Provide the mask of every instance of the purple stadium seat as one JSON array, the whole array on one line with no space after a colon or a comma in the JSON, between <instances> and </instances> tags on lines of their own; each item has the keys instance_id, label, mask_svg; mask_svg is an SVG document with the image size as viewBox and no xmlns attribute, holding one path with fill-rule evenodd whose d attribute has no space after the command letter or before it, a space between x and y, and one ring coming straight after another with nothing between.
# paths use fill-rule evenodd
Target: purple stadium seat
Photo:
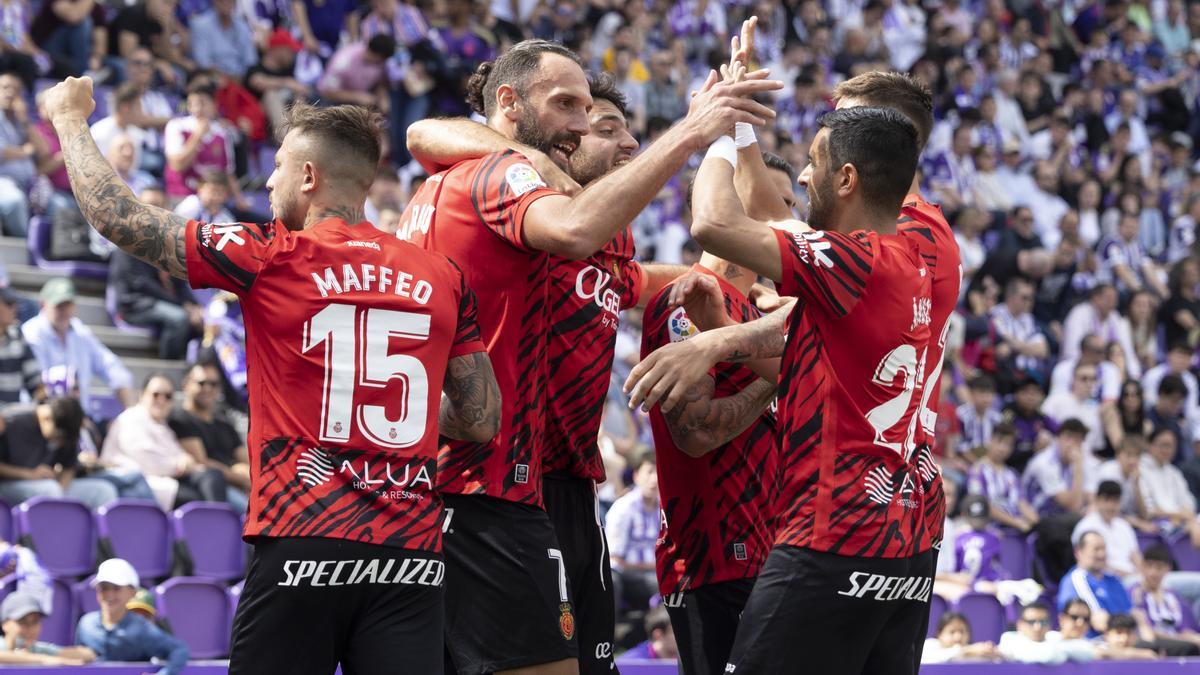
<instances>
[{"instance_id":1,"label":"purple stadium seat","mask_svg":"<svg viewBox=\"0 0 1200 675\"><path fill-rule=\"evenodd\" d=\"M26 539L48 571L54 576L67 577L76 577L93 572L96 562L96 534L92 515L86 506L77 500L42 497L35 497L19 505L14 511L17 533L22 539Z\"/></svg>"},{"instance_id":2,"label":"purple stadium seat","mask_svg":"<svg viewBox=\"0 0 1200 675\"><path fill-rule=\"evenodd\" d=\"M1000 564L1014 579L1021 579L1029 577L1031 572L1029 553L1024 534L1016 531L1005 531L1001 539Z\"/></svg>"},{"instance_id":3,"label":"purple stadium seat","mask_svg":"<svg viewBox=\"0 0 1200 675\"><path fill-rule=\"evenodd\" d=\"M193 565L192 574L226 581L241 578L245 572L245 546L241 538L242 526L241 516L228 504L208 502L192 502L174 511L172 515L175 539L185 546L190 555Z\"/></svg>"},{"instance_id":4,"label":"purple stadium seat","mask_svg":"<svg viewBox=\"0 0 1200 675\"><path fill-rule=\"evenodd\" d=\"M11 542L14 540L13 521L13 516L12 509L5 503L0 500L0 540Z\"/></svg>"},{"instance_id":5,"label":"purple stadium seat","mask_svg":"<svg viewBox=\"0 0 1200 675\"><path fill-rule=\"evenodd\" d=\"M96 518L99 537L108 542L113 554L130 562L145 584L150 580L167 576L171 572L172 557L171 526L167 516L153 500L119 499L96 510Z\"/></svg>"},{"instance_id":6,"label":"purple stadium seat","mask_svg":"<svg viewBox=\"0 0 1200 675\"><path fill-rule=\"evenodd\" d=\"M229 588L230 607L231 613L231 618L236 615L236 612L244 586L245 581L243 580Z\"/></svg>"},{"instance_id":7,"label":"purple stadium seat","mask_svg":"<svg viewBox=\"0 0 1200 675\"><path fill-rule=\"evenodd\" d=\"M949 609L949 603L944 597L934 594L930 595L930 613L927 637L936 637L938 622L943 614Z\"/></svg>"},{"instance_id":8,"label":"purple stadium seat","mask_svg":"<svg viewBox=\"0 0 1200 675\"><path fill-rule=\"evenodd\" d=\"M118 310L118 299L115 285L110 284L106 286L105 297L105 307L114 325L131 334L146 336L153 336L157 334L153 329L132 325L123 320Z\"/></svg>"},{"instance_id":9,"label":"purple stadium seat","mask_svg":"<svg viewBox=\"0 0 1200 675\"><path fill-rule=\"evenodd\" d=\"M99 611L99 603L96 596L96 590L90 585L95 575L92 575L81 581L76 583L72 586L72 590L75 606L77 612L76 623L83 615L93 611Z\"/></svg>"},{"instance_id":10,"label":"purple stadium seat","mask_svg":"<svg viewBox=\"0 0 1200 675\"><path fill-rule=\"evenodd\" d=\"M1004 609L997 598L992 595L971 592L964 595L959 599L956 605L957 610L967 617L971 630L972 640L998 642L1006 627Z\"/></svg>"},{"instance_id":11,"label":"purple stadium seat","mask_svg":"<svg viewBox=\"0 0 1200 675\"><path fill-rule=\"evenodd\" d=\"M1198 627L1195 615L1192 608L1187 601L1181 601L1181 606L1182 620L1180 628L1188 630L1196 631Z\"/></svg>"},{"instance_id":12,"label":"purple stadium seat","mask_svg":"<svg viewBox=\"0 0 1200 675\"><path fill-rule=\"evenodd\" d=\"M1136 535L1138 546L1140 551L1143 552L1155 545L1165 545L1164 541L1160 535L1152 533L1148 533L1137 531Z\"/></svg>"},{"instance_id":13,"label":"purple stadium seat","mask_svg":"<svg viewBox=\"0 0 1200 675\"><path fill-rule=\"evenodd\" d=\"M1187 535L1175 537L1170 543L1170 550L1180 570L1185 571L1200 571L1200 550L1193 546L1190 539Z\"/></svg>"},{"instance_id":14,"label":"purple stadium seat","mask_svg":"<svg viewBox=\"0 0 1200 675\"><path fill-rule=\"evenodd\" d=\"M54 579L53 584L53 606L51 614L44 619L41 634L41 640L55 644L68 645L75 643L75 628L78 615L76 607L72 588L69 582L63 579Z\"/></svg>"},{"instance_id":15,"label":"purple stadium seat","mask_svg":"<svg viewBox=\"0 0 1200 675\"><path fill-rule=\"evenodd\" d=\"M51 224L50 220L39 216L35 216L30 219L27 237L27 247L34 265L41 269L52 272L60 273L67 276L89 278L102 280L107 278L108 268L107 263L85 261L49 260L45 257L49 249L50 244Z\"/></svg>"},{"instance_id":16,"label":"purple stadium seat","mask_svg":"<svg viewBox=\"0 0 1200 675\"><path fill-rule=\"evenodd\" d=\"M155 589L159 614L169 619L174 633L189 646L192 658L199 659L221 658L228 655L232 620L232 614L228 592L224 585L214 580L196 577L177 577L168 580Z\"/></svg>"}]
</instances>

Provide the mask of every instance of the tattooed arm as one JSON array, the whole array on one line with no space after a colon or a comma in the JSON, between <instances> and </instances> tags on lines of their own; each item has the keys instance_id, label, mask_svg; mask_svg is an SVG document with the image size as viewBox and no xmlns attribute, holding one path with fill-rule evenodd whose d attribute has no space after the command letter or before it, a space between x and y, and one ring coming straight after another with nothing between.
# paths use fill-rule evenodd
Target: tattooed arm
<instances>
[{"instance_id":1,"label":"tattooed arm","mask_svg":"<svg viewBox=\"0 0 1200 675\"><path fill-rule=\"evenodd\" d=\"M100 234L128 253L178 278L186 278L185 236L186 220L169 211L141 203L101 154L92 137L86 121L94 107L91 78L70 78L47 91L45 103L48 115L60 139L63 157L74 194L84 216Z\"/></svg>"},{"instance_id":2,"label":"tattooed arm","mask_svg":"<svg viewBox=\"0 0 1200 675\"><path fill-rule=\"evenodd\" d=\"M675 445L691 457L700 457L734 439L758 419L774 397L776 389L773 383L760 379L755 381L735 395L713 399L715 383L712 377L705 377L700 383L686 391L681 402L663 415Z\"/></svg>"},{"instance_id":3,"label":"tattooed arm","mask_svg":"<svg viewBox=\"0 0 1200 675\"><path fill-rule=\"evenodd\" d=\"M451 358L445 376L439 419L440 434L455 439L483 443L491 440L499 431L501 408L501 396L490 361L486 353L482 351Z\"/></svg>"}]
</instances>

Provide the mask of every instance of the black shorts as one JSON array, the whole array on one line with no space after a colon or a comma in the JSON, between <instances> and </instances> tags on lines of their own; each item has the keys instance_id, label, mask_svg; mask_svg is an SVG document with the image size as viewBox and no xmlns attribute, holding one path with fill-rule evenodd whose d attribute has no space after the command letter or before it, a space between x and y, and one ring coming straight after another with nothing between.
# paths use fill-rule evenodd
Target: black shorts
<instances>
[{"instance_id":1,"label":"black shorts","mask_svg":"<svg viewBox=\"0 0 1200 675\"><path fill-rule=\"evenodd\" d=\"M546 509L555 530L565 564L576 615L576 637L579 653L579 670L582 675L603 675L617 672L613 657L615 607L611 566L605 533L601 523L594 481L563 475L544 475L543 480L543 496Z\"/></svg>"},{"instance_id":2,"label":"black shorts","mask_svg":"<svg viewBox=\"0 0 1200 675\"><path fill-rule=\"evenodd\" d=\"M445 568L440 555L336 539L259 537L234 619L229 673L252 675L332 674L340 663L345 675L394 673L399 671L418 673L439 673L443 662L442 634Z\"/></svg>"},{"instance_id":3,"label":"black shorts","mask_svg":"<svg viewBox=\"0 0 1200 675\"><path fill-rule=\"evenodd\" d=\"M455 670L462 675L477 675L577 658L576 625L562 552L545 510L484 496L448 495L444 495L446 515L443 543L446 566L446 590L445 643Z\"/></svg>"},{"instance_id":4,"label":"black shorts","mask_svg":"<svg viewBox=\"0 0 1200 675\"><path fill-rule=\"evenodd\" d=\"M662 597L670 617L679 651L680 671L684 675L722 675L725 671L741 615L755 583L753 578L716 583Z\"/></svg>"},{"instance_id":5,"label":"black shorts","mask_svg":"<svg viewBox=\"0 0 1200 675\"><path fill-rule=\"evenodd\" d=\"M771 550L743 612L726 672L735 675L812 672L824 675L909 675L917 672L917 653L925 638L932 584L930 559L932 551L901 559L847 557L789 546L776 546Z\"/></svg>"}]
</instances>

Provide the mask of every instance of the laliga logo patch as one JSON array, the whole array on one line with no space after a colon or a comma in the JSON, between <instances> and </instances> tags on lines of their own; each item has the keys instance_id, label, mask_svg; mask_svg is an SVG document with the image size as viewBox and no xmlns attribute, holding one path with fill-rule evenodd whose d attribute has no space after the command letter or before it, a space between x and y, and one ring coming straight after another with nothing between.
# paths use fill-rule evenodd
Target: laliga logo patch
<instances>
[{"instance_id":1,"label":"laliga logo patch","mask_svg":"<svg viewBox=\"0 0 1200 675\"><path fill-rule=\"evenodd\" d=\"M546 187L546 185L537 172L530 166L526 164L514 164L507 169L505 177L509 187L513 191L515 195L519 196L538 188Z\"/></svg>"},{"instance_id":2,"label":"laliga logo patch","mask_svg":"<svg viewBox=\"0 0 1200 675\"><path fill-rule=\"evenodd\" d=\"M569 640L573 638L575 631L575 622L568 603L564 603L560 605L560 629L564 639Z\"/></svg>"},{"instance_id":3,"label":"laliga logo patch","mask_svg":"<svg viewBox=\"0 0 1200 675\"><path fill-rule=\"evenodd\" d=\"M673 343L685 341L700 332L697 328L691 321L683 307L679 307L672 312L669 318L668 323L670 341Z\"/></svg>"}]
</instances>

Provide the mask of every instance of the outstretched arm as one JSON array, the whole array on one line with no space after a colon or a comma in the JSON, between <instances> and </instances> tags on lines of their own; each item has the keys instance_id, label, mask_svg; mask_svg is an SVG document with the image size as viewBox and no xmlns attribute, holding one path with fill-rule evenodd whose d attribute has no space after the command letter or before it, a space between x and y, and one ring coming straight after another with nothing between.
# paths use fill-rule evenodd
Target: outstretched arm
<instances>
[{"instance_id":1,"label":"outstretched arm","mask_svg":"<svg viewBox=\"0 0 1200 675\"><path fill-rule=\"evenodd\" d=\"M511 149L525 156L549 187L565 194L574 195L581 187L544 153L505 136L487 126L465 118L420 119L408 127L406 134L407 146L413 156L430 175L444 170L460 162Z\"/></svg>"},{"instance_id":2,"label":"outstretched arm","mask_svg":"<svg viewBox=\"0 0 1200 675\"><path fill-rule=\"evenodd\" d=\"M737 437L758 419L774 397L776 389L774 384L759 378L735 395L713 399L715 383L711 377L705 377L701 382L686 391L681 402L663 415L676 446L689 456L700 457Z\"/></svg>"},{"instance_id":3,"label":"outstretched arm","mask_svg":"<svg viewBox=\"0 0 1200 675\"><path fill-rule=\"evenodd\" d=\"M141 203L103 157L91 135L86 119L94 108L91 78L69 78L47 91L45 102L47 113L59 137L72 189L83 214L98 232L126 252L178 278L187 278L185 243L186 220L169 211Z\"/></svg>"},{"instance_id":4,"label":"outstretched arm","mask_svg":"<svg viewBox=\"0 0 1200 675\"><path fill-rule=\"evenodd\" d=\"M439 419L439 430L442 435L461 440L483 443L489 441L498 433L501 413L501 397L490 360L485 352L479 351L450 359L444 380Z\"/></svg>"}]
</instances>

